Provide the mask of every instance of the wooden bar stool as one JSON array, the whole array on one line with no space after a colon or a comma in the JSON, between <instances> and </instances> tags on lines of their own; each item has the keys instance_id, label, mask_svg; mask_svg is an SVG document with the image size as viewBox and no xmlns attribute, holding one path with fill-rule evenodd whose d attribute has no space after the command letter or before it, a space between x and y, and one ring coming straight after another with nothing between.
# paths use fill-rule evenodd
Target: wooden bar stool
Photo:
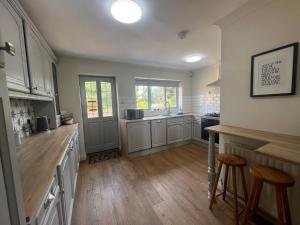
<instances>
[{"instance_id":1,"label":"wooden bar stool","mask_svg":"<svg viewBox=\"0 0 300 225\"><path fill-rule=\"evenodd\" d=\"M287 192L287 187L293 186L295 182L293 177L287 174L280 170L269 167L263 166L256 166L251 168L250 169L250 174L254 177L254 181L250 199L245 210L244 215L243 225L247 224L247 223L253 216L256 212L259 204L259 201L264 181L265 182L275 186L276 192L277 203L278 219L278 225L291 225L292 223L291 219L289 206Z\"/></svg>"},{"instance_id":2,"label":"wooden bar stool","mask_svg":"<svg viewBox=\"0 0 300 225\"><path fill-rule=\"evenodd\" d=\"M243 169L246 165L246 161L242 158L236 155L230 154L219 154L217 159L219 162L216 179L215 178L212 196L209 208L212 209L213 204L216 198L217 197L221 195L223 196L223 200L225 201L227 188L227 183L229 168L230 167L232 168L232 172L233 192L234 201L235 217L235 224L238 225L239 223L238 201L237 192L236 174L236 170L237 166L240 169L243 188L245 201L247 204L248 198L248 194L247 189L246 182ZM217 195L216 194L217 187L221 172L223 164L226 166L225 171L224 190L223 192Z\"/></svg>"}]
</instances>

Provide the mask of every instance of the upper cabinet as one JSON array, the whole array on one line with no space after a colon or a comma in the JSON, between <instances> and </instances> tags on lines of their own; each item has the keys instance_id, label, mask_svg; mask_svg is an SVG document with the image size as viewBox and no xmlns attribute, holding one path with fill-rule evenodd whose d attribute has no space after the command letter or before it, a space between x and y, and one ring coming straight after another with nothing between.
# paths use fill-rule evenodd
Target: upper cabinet
<instances>
[{"instance_id":1,"label":"upper cabinet","mask_svg":"<svg viewBox=\"0 0 300 225\"><path fill-rule=\"evenodd\" d=\"M42 96L51 97L47 99L53 99L54 95L53 74L52 65L56 60L53 53L46 42L21 6L17 0L0 0L0 31L3 38L0 44L2 47L7 42L11 43L15 49L15 57L5 53L5 71L7 76L8 88L13 93L30 93L35 95L29 95L32 99L35 96Z\"/></svg>"},{"instance_id":2,"label":"upper cabinet","mask_svg":"<svg viewBox=\"0 0 300 225\"><path fill-rule=\"evenodd\" d=\"M5 42L10 42L14 46L15 50L15 57L5 53L5 69L7 76L8 88L11 90L28 93L29 91L30 93L28 74L26 59L25 45L23 27L21 18L6 1L0 1L0 30L2 37L3 43L0 43L1 46L5 45Z\"/></svg>"},{"instance_id":3,"label":"upper cabinet","mask_svg":"<svg viewBox=\"0 0 300 225\"><path fill-rule=\"evenodd\" d=\"M32 93L35 94L47 96L53 96L53 79L52 66L52 62L51 58L44 47L42 45L38 37L35 33L30 26L26 26L27 52L28 50L28 62L29 70L31 78Z\"/></svg>"}]
</instances>

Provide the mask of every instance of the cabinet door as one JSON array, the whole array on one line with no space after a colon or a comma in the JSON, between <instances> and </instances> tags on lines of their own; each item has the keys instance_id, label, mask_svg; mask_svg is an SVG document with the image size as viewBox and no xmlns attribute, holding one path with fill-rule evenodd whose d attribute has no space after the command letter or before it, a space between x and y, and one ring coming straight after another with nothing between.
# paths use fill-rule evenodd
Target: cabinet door
<instances>
[{"instance_id":1,"label":"cabinet door","mask_svg":"<svg viewBox=\"0 0 300 225\"><path fill-rule=\"evenodd\" d=\"M190 140L192 137L192 123L190 122L185 122L183 128L183 140Z\"/></svg>"},{"instance_id":2,"label":"cabinet door","mask_svg":"<svg viewBox=\"0 0 300 225\"><path fill-rule=\"evenodd\" d=\"M152 147L157 147L162 146L167 144L166 135L166 120L155 120L151 121L151 131L152 143Z\"/></svg>"},{"instance_id":3,"label":"cabinet door","mask_svg":"<svg viewBox=\"0 0 300 225\"><path fill-rule=\"evenodd\" d=\"M48 216L44 224L42 225L64 225L62 213L62 207L60 195L61 194L57 193L56 197L53 203L53 205L49 212Z\"/></svg>"},{"instance_id":4,"label":"cabinet door","mask_svg":"<svg viewBox=\"0 0 300 225\"><path fill-rule=\"evenodd\" d=\"M167 128L167 143L169 144L178 142L183 141L183 124L181 123L175 123L173 124L169 124Z\"/></svg>"},{"instance_id":5,"label":"cabinet door","mask_svg":"<svg viewBox=\"0 0 300 225\"><path fill-rule=\"evenodd\" d=\"M193 139L200 141L202 140L201 137L201 124L200 122L196 122L196 120L193 124Z\"/></svg>"},{"instance_id":6,"label":"cabinet door","mask_svg":"<svg viewBox=\"0 0 300 225\"><path fill-rule=\"evenodd\" d=\"M53 77L52 66L52 62L51 58L47 52L46 49L43 48L42 50L43 56L43 63L44 79L45 91L47 95L47 96L52 97L54 96Z\"/></svg>"},{"instance_id":7,"label":"cabinet door","mask_svg":"<svg viewBox=\"0 0 300 225\"><path fill-rule=\"evenodd\" d=\"M8 3L4 1L0 1L0 28L2 36L2 42L0 45L3 46L5 42L9 42L14 45L15 51L15 56L12 56L6 53L4 54L5 60L5 68L7 79L8 88L11 90L23 92L30 92L26 58L24 35L22 20L19 16L11 7Z\"/></svg>"},{"instance_id":8,"label":"cabinet door","mask_svg":"<svg viewBox=\"0 0 300 225\"><path fill-rule=\"evenodd\" d=\"M75 195L76 182L77 176L77 157L75 148L75 144L74 139L73 139L70 144L69 147L70 153L71 167L72 183L72 196L74 199Z\"/></svg>"},{"instance_id":9,"label":"cabinet door","mask_svg":"<svg viewBox=\"0 0 300 225\"><path fill-rule=\"evenodd\" d=\"M150 125L150 121L147 121L143 122L130 123L127 125L128 145L128 152L133 152L151 148L151 140Z\"/></svg>"},{"instance_id":10,"label":"cabinet door","mask_svg":"<svg viewBox=\"0 0 300 225\"><path fill-rule=\"evenodd\" d=\"M27 47L28 51L29 70L31 79L32 93L40 95L47 95L45 87L44 63L44 55L43 48L36 34L31 29L29 26L26 26Z\"/></svg>"},{"instance_id":11,"label":"cabinet door","mask_svg":"<svg viewBox=\"0 0 300 225\"><path fill-rule=\"evenodd\" d=\"M64 220L66 223L66 225L69 225L71 221L73 198L72 175L71 168L72 164L71 163L70 152L68 152L65 156L65 157L61 165L59 165L58 172L59 176L60 186L62 192L63 212Z\"/></svg>"}]
</instances>

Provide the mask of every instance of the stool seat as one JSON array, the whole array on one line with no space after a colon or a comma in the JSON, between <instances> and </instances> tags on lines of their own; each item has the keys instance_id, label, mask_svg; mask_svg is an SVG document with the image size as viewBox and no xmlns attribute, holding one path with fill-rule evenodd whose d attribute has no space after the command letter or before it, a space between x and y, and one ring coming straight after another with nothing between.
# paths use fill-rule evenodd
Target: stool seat
<instances>
[{"instance_id":1,"label":"stool seat","mask_svg":"<svg viewBox=\"0 0 300 225\"><path fill-rule=\"evenodd\" d=\"M250 173L255 177L263 180L268 183L272 184L276 186L284 186L289 187L294 185L295 181L293 177L286 173L277 169L265 166L258 165L250 168Z\"/></svg>"},{"instance_id":2,"label":"stool seat","mask_svg":"<svg viewBox=\"0 0 300 225\"><path fill-rule=\"evenodd\" d=\"M227 165L239 167L243 167L247 164L246 160L245 160L239 156L232 154L225 154L221 153L223 154L219 154L217 160Z\"/></svg>"}]
</instances>

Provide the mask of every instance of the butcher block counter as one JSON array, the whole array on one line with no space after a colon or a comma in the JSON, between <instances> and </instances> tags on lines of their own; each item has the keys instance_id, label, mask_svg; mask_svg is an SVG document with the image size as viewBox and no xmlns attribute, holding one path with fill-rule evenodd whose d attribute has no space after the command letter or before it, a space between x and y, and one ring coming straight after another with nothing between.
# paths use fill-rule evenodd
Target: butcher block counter
<instances>
[{"instance_id":1,"label":"butcher block counter","mask_svg":"<svg viewBox=\"0 0 300 225\"><path fill-rule=\"evenodd\" d=\"M36 213L43 199L43 197L52 179L56 172L58 163L61 161L65 153L69 143L78 127L78 124L62 126L57 129L33 135L23 139L23 143L17 147L17 155L19 163L23 193L23 197L27 221L30 221L31 219Z\"/></svg>"}]
</instances>

